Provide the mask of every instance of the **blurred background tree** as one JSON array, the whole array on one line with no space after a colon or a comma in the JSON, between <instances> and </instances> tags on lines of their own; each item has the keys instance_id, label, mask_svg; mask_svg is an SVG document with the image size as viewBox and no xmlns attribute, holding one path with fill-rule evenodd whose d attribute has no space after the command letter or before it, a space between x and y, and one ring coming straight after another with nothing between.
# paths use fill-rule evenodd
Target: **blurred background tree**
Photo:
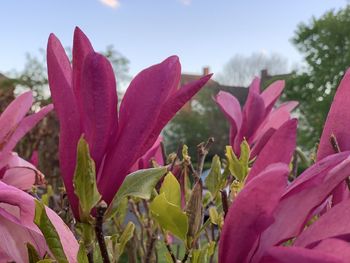
<instances>
[{"instance_id":1,"label":"blurred background tree","mask_svg":"<svg viewBox=\"0 0 350 263\"><path fill-rule=\"evenodd\" d=\"M301 23L298 27L292 40L295 45L303 56L306 64L302 72L296 72L287 82L287 87L285 90L285 99L292 100L298 100L300 104L299 144L307 150L313 149L321 134L324 123L337 87L345 71L350 65L350 6L347 7L338 11L331 10L319 18L313 17L309 23Z\"/></svg>"}]
</instances>

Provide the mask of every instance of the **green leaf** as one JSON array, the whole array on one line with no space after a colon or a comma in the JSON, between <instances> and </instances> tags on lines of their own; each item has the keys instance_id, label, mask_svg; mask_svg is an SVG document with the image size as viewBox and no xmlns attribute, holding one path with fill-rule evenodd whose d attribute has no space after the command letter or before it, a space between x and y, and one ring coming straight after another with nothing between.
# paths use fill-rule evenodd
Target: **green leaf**
<instances>
[{"instance_id":1,"label":"green leaf","mask_svg":"<svg viewBox=\"0 0 350 263\"><path fill-rule=\"evenodd\" d=\"M167 167L156 167L158 168L153 168L141 170L135 172L128 175L119 189L117 193L113 199L106 212L105 216L106 220L114 215L118 212L118 208L123 199L128 196L137 197L144 199L149 199L151 195L154 188L160 179L167 171Z\"/></svg>"},{"instance_id":2,"label":"green leaf","mask_svg":"<svg viewBox=\"0 0 350 263\"><path fill-rule=\"evenodd\" d=\"M154 219L158 222L161 227L167 231L169 231L176 236L185 242L188 229L188 219L185 213L177 206L168 202L164 193L163 193L154 198L150 205L150 210Z\"/></svg>"},{"instance_id":3,"label":"green leaf","mask_svg":"<svg viewBox=\"0 0 350 263\"><path fill-rule=\"evenodd\" d=\"M35 263L39 261L40 261L40 257L38 252L37 251L34 246L29 243L27 243L26 246L27 246L28 258L28 262L31 263Z\"/></svg>"},{"instance_id":4,"label":"green leaf","mask_svg":"<svg viewBox=\"0 0 350 263\"><path fill-rule=\"evenodd\" d=\"M212 160L211 168L210 172L206 178L205 179L205 186L208 188L214 199L218 192L223 186L225 179L221 172L221 164L219 156L215 155Z\"/></svg>"},{"instance_id":5,"label":"green leaf","mask_svg":"<svg viewBox=\"0 0 350 263\"><path fill-rule=\"evenodd\" d=\"M37 263L54 263L57 261L50 259L44 259L37 261Z\"/></svg>"},{"instance_id":6,"label":"green leaf","mask_svg":"<svg viewBox=\"0 0 350 263\"><path fill-rule=\"evenodd\" d=\"M88 258L87 256L85 247L83 242L80 242L79 248L77 256L77 262L80 263L89 263Z\"/></svg>"},{"instance_id":7,"label":"green leaf","mask_svg":"<svg viewBox=\"0 0 350 263\"><path fill-rule=\"evenodd\" d=\"M181 194L180 185L178 181L174 175L170 172L165 176L165 177L161 187L160 189L160 193L164 193L167 200L169 202L179 207L181 206Z\"/></svg>"},{"instance_id":8,"label":"green leaf","mask_svg":"<svg viewBox=\"0 0 350 263\"><path fill-rule=\"evenodd\" d=\"M90 216L91 209L95 207L100 200L101 196L97 188L96 179L95 164L89 153L89 147L82 135L78 143L77 152L77 162L73 179L74 189L75 194L78 196L79 200L80 216L80 220L85 222L89 220Z\"/></svg>"},{"instance_id":9,"label":"green leaf","mask_svg":"<svg viewBox=\"0 0 350 263\"><path fill-rule=\"evenodd\" d=\"M125 228L123 232L119 238L118 251L120 256L122 254L128 241L133 237L135 229L135 227L134 223L130 222L129 221Z\"/></svg>"},{"instance_id":10,"label":"green leaf","mask_svg":"<svg viewBox=\"0 0 350 263\"><path fill-rule=\"evenodd\" d=\"M240 158L237 157L233 151L231 146L226 146L226 155L228 163L228 167L230 171L230 173L234 175L239 181L243 182L245 179L248 173L249 169L249 163L250 151L249 144L244 140L241 145L241 154Z\"/></svg>"},{"instance_id":11,"label":"green leaf","mask_svg":"<svg viewBox=\"0 0 350 263\"><path fill-rule=\"evenodd\" d=\"M35 211L34 222L38 227L41 231L43 235L52 254L57 261L59 263L68 263L68 261L63 249L60 239L60 238L54 226L50 220L46 213L45 207L40 201L36 200L35 201Z\"/></svg>"}]
</instances>

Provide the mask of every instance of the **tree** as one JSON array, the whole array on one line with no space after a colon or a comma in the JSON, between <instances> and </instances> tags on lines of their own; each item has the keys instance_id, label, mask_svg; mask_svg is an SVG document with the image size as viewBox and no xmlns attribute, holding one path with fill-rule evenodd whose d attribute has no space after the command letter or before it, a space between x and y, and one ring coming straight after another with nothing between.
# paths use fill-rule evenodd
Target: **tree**
<instances>
[{"instance_id":1,"label":"tree","mask_svg":"<svg viewBox=\"0 0 350 263\"><path fill-rule=\"evenodd\" d=\"M350 65L350 5L338 11L332 10L327 12L319 18L313 17L309 23L300 23L292 40L295 45L302 54L307 64L306 68L303 72L294 74L294 76L287 81L287 87L285 91L285 98L289 100L296 100L300 101L301 127L299 141L306 149L312 149L320 136L332 100L339 82L345 71Z\"/></svg>"},{"instance_id":2,"label":"tree","mask_svg":"<svg viewBox=\"0 0 350 263\"><path fill-rule=\"evenodd\" d=\"M288 62L286 58L276 53L268 55L262 52L258 53L253 53L249 56L237 54L230 59L225 65L222 72L219 75L218 80L222 83L226 85L235 86L243 86L247 87L251 82L254 77L260 75L261 70L267 70L271 76L272 75L283 74L288 72Z\"/></svg>"}]
</instances>

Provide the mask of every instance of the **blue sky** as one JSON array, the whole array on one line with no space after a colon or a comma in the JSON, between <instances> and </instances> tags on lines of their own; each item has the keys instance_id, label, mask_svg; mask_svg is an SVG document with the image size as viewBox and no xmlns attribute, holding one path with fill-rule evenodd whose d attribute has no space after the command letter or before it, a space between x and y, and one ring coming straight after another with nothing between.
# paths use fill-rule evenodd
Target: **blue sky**
<instances>
[{"instance_id":1,"label":"blue sky","mask_svg":"<svg viewBox=\"0 0 350 263\"><path fill-rule=\"evenodd\" d=\"M288 58L291 64L302 61L300 55L290 42L297 25L302 21L307 22L313 15L317 17L332 8L338 9L346 5L347 0L159 0L91 0L68 0L50 1L28 0L24 1L14 0L4 0L1 4L1 11L0 22L2 26L0 46L0 72L7 72L13 69L22 69L26 52L37 53L39 48L45 48L49 33L54 32L61 40L64 46L71 46L74 27L78 25L88 35L96 50L103 50L107 45L111 44L130 60L130 71L133 76L143 68L158 62L171 55L175 54L180 57L184 72L200 73L203 66L209 66L213 72L219 72L230 57L238 53L248 55L254 52L277 52Z\"/></svg>"}]
</instances>

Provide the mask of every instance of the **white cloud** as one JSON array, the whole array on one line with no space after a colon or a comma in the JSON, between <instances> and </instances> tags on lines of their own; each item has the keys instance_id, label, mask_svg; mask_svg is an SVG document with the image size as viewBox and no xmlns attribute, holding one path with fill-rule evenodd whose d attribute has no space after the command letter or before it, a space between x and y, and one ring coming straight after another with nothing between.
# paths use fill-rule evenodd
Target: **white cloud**
<instances>
[{"instance_id":1,"label":"white cloud","mask_svg":"<svg viewBox=\"0 0 350 263\"><path fill-rule=\"evenodd\" d=\"M100 2L109 7L113 8L117 8L121 5L120 4L119 0L100 0Z\"/></svg>"},{"instance_id":2,"label":"white cloud","mask_svg":"<svg viewBox=\"0 0 350 263\"><path fill-rule=\"evenodd\" d=\"M184 5L190 5L192 1L193 0L180 0L180 2Z\"/></svg>"}]
</instances>

